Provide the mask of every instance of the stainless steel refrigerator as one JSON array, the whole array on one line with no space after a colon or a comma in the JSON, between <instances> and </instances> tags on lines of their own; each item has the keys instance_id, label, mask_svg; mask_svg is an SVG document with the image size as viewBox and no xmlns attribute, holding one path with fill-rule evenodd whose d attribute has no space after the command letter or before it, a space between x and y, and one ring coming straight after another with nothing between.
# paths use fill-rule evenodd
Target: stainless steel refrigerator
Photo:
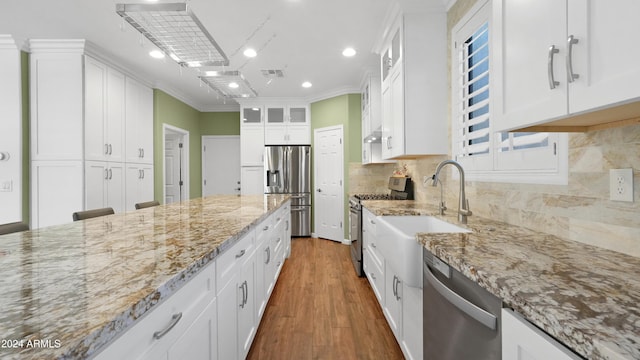
<instances>
[{"instance_id":1,"label":"stainless steel refrigerator","mask_svg":"<svg viewBox=\"0 0 640 360\"><path fill-rule=\"evenodd\" d=\"M310 236L311 212L310 171L310 157L311 147L308 145L277 145L277 146L265 146L265 169L266 173L265 190L265 194L291 194L292 199L291 216L292 236Z\"/></svg>"}]
</instances>

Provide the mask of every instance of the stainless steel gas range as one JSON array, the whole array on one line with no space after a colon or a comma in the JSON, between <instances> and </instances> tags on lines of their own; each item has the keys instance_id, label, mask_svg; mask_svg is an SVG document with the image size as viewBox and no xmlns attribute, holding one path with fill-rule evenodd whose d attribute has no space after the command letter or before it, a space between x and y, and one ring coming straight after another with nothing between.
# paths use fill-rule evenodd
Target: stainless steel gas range
<instances>
[{"instance_id":1,"label":"stainless steel gas range","mask_svg":"<svg viewBox=\"0 0 640 360\"><path fill-rule=\"evenodd\" d=\"M351 256L357 275L361 277L364 276L363 269L362 258L362 208L361 201L368 200L413 200L413 187L411 178L407 177L390 177L389 184L390 193L384 194L357 194L353 195L349 198L350 216L350 229L351 251Z\"/></svg>"}]
</instances>

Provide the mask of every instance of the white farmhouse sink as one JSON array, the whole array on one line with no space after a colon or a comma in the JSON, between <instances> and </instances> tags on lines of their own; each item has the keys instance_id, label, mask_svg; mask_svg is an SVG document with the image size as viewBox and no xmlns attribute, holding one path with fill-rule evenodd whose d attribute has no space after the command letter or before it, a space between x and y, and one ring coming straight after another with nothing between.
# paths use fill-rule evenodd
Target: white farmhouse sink
<instances>
[{"instance_id":1,"label":"white farmhouse sink","mask_svg":"<svg viewBox=\"0 0 640 360\"><path fill-rule=\"evenodd\" d=\"M467 233L471 231L431 216L380 216L377 228L378 245L382 254L387 262L406 285L414 287L422 288L422 246L416 241L415 237L416 233Z\"/></svg>"}]
</instances>

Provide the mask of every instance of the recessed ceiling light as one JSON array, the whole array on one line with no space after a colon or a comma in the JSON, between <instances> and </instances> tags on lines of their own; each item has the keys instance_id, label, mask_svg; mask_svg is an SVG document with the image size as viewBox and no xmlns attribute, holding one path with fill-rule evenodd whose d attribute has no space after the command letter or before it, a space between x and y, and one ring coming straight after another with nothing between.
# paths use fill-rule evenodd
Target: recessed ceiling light
<instances>
[{"instance_id":1,"label":"recessed ceiling light","mask_svg":"<svg viewBox=\"0 0 640 360\"><path fill-rule=\"evenodd\" d=\"M239 84L235 82L232 82L227 85L231 88L235 88L234 89L239 87Z\"/></svg>"},{"instance_id":2,"label":"recessed ceiling light","mask_svg":"<svg viewBox=\"0 0 640 360\"><path fill-rule=\"evenodd\" d=\"M164 58L165 56L165 55L162 51L158 50L153 50L149 52L149 55L154 58L159 59Z\"/></svg>"},{"instance_id":3,"label":"recessed ceiling light","mask_svg":"<svg viewBox=\"0 0 640 360\"><path fill-rule=\"evenodd\" d=\"M344 57L352 57L356 54L356 50L350 47L346 48L345 48L342 53Z\"/></svg>"},{"instance_id":4,"label":"recessed ceiling light","mask_svg":"<svg viewBox=\"0 0 640 360\"><path fill-rule=\"evenodd\" d=\"M307 88L308 88L312 87L312 83L311 83L307 81L306 81L302 83L302 87Z\"/></svg>"},{"instance_id":5,"label":"recessed ceiling light","mask_svg":"<svg viewBox=\"0 0 640 360\"><path fill-rule=\"evenodd\" d=\"M248 48L242 53L247 57L252 58L257 56L257 52L253 49L252 48Z\"/></svg>"}]
</instances>

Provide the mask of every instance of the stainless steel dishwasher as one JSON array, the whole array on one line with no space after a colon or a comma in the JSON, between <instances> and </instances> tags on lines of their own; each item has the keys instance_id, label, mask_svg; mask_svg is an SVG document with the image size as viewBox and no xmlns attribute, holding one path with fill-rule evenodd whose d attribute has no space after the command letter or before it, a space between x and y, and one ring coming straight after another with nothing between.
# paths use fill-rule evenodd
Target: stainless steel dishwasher
<instances>
[{"instance_id":1,"label":"stainless steel dishwasher","mask_svg":"<svg viewBox=\"0 0 640 360\"><path fill-rule=\"evenodd\" d=\"M478 285L439 259L430 252L424 248L423 319L424 360L451 360L480 359L484 360L501 359L501 343L500 316L502 304L501 300Z\"/></svg>"}]
</instances>

